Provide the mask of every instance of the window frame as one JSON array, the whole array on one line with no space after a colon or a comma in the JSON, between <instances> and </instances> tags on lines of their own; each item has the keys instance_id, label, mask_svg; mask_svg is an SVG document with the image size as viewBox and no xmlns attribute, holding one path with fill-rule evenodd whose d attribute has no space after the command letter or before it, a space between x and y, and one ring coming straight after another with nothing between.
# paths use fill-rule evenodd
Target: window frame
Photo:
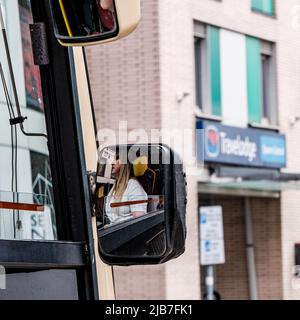
<instances>
[{"instance_id":1,"label":"window frame","mask_svg":"<svg viewBox=\"0 0 300 320\"><path fill-rule=\"evenodd\" d=\"M265 11L262 9L256 7L255 8L253 4L253 0L251 0L251 11L255 13L257 13L263 15L267 17L274 18L276 18L276 2L274 0L270 0L273 1L273 12L271 13L269 13Z\"/></svg>"},{"instance_id":2,"label":"window frame","mask_svg":"<svg viewBox=\"0 0 300 320\"><path fill-rule=\"evenodd\" d=\"M255 120L251 120L249 117L251 110L249 104L249 88L248 90L248 122L249 126L273 130L278 130L278 97L277 70L277 65L276 44L265 40L250 36L249 37L257 41L259 47L257 53L259 56L259 69L258 71L260 75L260 119ZM264 69L263 58L266 59L268 64L267 69ZM248 74L249 77L249 70L247 70Z\"/></svg>"},{"instance_id":3,"label":"window frame","mask_svg":"<svg viewBox=\"0 0 300 320\"><path fill-rule=\"evenodd\" d=\"M262 109L260 126L270 127L274 126L278 126L278 110L277 87L276 52L276 47L273 43L265 41L260 39L260 47L261 75L262 97Z\"/></svg>"},{"instance_id":4,"label":"window frame","mask_svg":"<svg viewBox=\"0 0 300 320\"><path fill-rule=\"evenodd\" d=\"M194 23L194 33L193 35L194 39L193 43L194 49L194 82L196 114L200 117L205 118L213 119L217 121L221 121L222 117L221 115L213 115L212 110L212 101L211 82L209 58L208 29L209 25L203 23L195 20ZM201 57L197 59L196 54L196 48L195 46L198 41L199 48L198 49ZM201 105L197 105L199 101L201 101ZM198 61L200 65L196 65Z\"/></svg>"},{"instance_id":5,"label":"window frame","mask_svg":"<svg viewBox=\"0 0 300 320\"><path fill-rule=\"evenodd\" d=\"M261 64L262 84L262 92L263 96L262 101L262 120L263 122L265 118L267 122L268 120L269 122L270 108L270 74L271 70L270 69L271 67L270 56L263 54L261 54Z\"/></svg>"},{"instance_id":6,"label":"window frame","mask_svg":"<svg viewBox=\"0 0 300 320\"><path fill-rule=\"evenodd\" d=\"M196 98L195 96L196 106L201 110L203 110L203 82L202 71L203 67L202 62L202 54L203 38L196 36L194 36L194 45L195 65L195 88Z\"/></svg>"}]
</instances>

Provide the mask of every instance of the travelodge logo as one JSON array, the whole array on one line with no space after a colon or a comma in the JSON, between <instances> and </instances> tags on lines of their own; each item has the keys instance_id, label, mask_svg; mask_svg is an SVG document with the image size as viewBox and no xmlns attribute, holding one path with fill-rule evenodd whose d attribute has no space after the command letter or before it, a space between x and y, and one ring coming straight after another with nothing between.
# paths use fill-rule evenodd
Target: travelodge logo
<instances>
[{"instance_id":1,"label":"travelodge logo","mask_svg":"<svg viewBox=\"0 0 300 320\"><path fill-rule=\"evenodd\" d=\"M213 157L214 158L218 157L218 156L220 152L220 137L219 132L217 127L213 126L208 126L206 129L206 152L209 157Z\"/></svg>"},{"instance_id":2,"label":"travelodge logo","mask_svg":"<svg viewBox=\"0 0 300 320\"><path fill-rule=\"evenodd\" d=\"M207 155L211 158L217 158L221 156L245 158L250 163L257 158L257 153L258 149L256 141L252 141L251 137L246 134L242 135L237 133L238 134L230 134L224 130L220 130L216 126L210 125L206 127L206 151Z\"/></svg>"},{"instance_id":3,"label":"travelodge logo","mask_svg":"<svg viewBox=\"0 0 300 320\"><path fill-rule=\"evenodd\" d=\"M204 151L201 155L199 153L199 160L207 162L231 164L260 167L283 168L286 164L286 140L284 135L277 133L258 129L234 127L221 124L206 120L200 120L197 124L197 129L201 129L201 133L199 136L199 150Z\"/></svg>"}]
</instances>

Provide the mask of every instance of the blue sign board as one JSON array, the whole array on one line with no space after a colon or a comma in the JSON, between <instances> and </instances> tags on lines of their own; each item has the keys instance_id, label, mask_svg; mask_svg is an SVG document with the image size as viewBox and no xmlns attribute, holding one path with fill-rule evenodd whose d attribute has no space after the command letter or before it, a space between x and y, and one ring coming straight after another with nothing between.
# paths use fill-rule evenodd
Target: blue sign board
<instances>
[{"instance_id":1,"label":"blue sign board","mask_svg":"<svg viewBox=\"0 0 300 320\"><path fill-rule=\"evenodd\" d=\"M212 121L200 120L197 123L197 156L199 161L214 163L220 163L253 167L278 168L282 168L286 166L286 140L284 135L278 133L265 130L249 128L242 128L227 126Z\"/></svg>"}]
</instances>

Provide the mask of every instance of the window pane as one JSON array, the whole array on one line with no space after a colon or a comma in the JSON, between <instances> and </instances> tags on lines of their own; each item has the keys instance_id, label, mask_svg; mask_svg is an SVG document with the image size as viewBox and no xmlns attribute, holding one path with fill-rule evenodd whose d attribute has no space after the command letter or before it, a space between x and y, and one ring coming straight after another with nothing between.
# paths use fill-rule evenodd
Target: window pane
<instances>
[{"instance_id":1,"label":"window pane","mask_svg":"<svg viewBox=\"0 0 300 320\"><path fill-rule=\"evenodd\" d=\"M199 38L195 37L194 42L195 65L195 81L196 89L195 87L196 95L196 105L200 108L202 108L202 91L201 74L202 70L201 69L201 38Z\"/></svg>"},{"instance_id":2,"label":"window pane","mask_svg":"<svg viewBox=\"0 0 300 320\"><path fill-rule=\"evenodd\" d=\"M250 123L260 123L262 115L262 86L261 65L260 44L258 39L250 37L247 37L247 76L248 98L248 118Z\"/></svg>"},{"instance_id":3,"label":"window pane","mask_svg":"<svg viewBox=\"0 0 300 320\"><path fill-rule=\"evenodd\" d=\"M3 68L3 74L5 78L5 84L0 80L0 207L0 239L52 240L57 238L55 216L52 192L52 186L47 143L45 137L28 137L23 135L18 127L10 126L9 119L17 115L7 60L5 55L3 39L0 35L0 61ZM3 10L11 56L16 82L18 97L22 115L28 118L24 124L26 132L46 133L45 116L39 67L34 65L32 51L29 25L32 21L32 13L29 0L0 0L1 6ZM10 99L12 103L12 110L9 106ZM7 86L7 94L4 93ZM31 208L38 210L27 210ZM44 199L41 203L39 199Z\"/></svg>"},{"instance_id":4,"label":"window pane","mask_svg":"<svg viewBox=\"0 0 300 320\"><path fill-rule=\"evenodd\" d=\"M268 108L269 103L268 102L268 96L269 90L268 86L269 82L269 57L264 55L262 55L261 58L262 81L263 89L263 114L262 116L267 119L269 115Z\"/></svg>"},{"instance_id":5,"label":"window pane","mask_svg":"<svg viewBox=\"0 0 300 320\"><path fill-rule=\"evenodd\" d=\"M254 9L270 15L273 15L274 13L274 0L252 0L252 9Z\"/></svg>"},{"instance_id":6,"label":"window pane","mask_svg":"<svg viewBox=\"0 0 300 320\"><path fill-rule=\"evenodd\" d=\"M211 91L211 112L213 115L220 116L221 114L221 84L220 61L220 33L219 29L215 27L209 26L208 29L208 33L209 61L210 69Z\"/></svg>"}]
</instances>

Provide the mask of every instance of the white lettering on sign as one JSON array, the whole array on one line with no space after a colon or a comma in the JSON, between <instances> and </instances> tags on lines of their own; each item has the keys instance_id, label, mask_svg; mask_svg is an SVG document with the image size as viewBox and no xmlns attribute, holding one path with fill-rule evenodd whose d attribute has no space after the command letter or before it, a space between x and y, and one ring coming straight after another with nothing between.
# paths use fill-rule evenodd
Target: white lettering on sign
<instances>
[{"instance_id":1,"label":"white lettering on sign","mask_svg":"<svg viewBox=\"0 0 300 320\"><path fill-rule=\"evenodd\" d=\"M225 132L221 132L220 134L221 140L221 150L222 154L238 156L247 158L249 162L251 162L256 158L257 154L257 147L256 143L251 141L249 137L247 137L243 140L239 134L235 139L227 138L227 134Z\"/></svg>"},{"instance_id":2,"label":"white lettering on sign","mask_svg":"<svg viewBox=\"0 0 300 320\"><path fill-rule=\"evenodd\" d=\"M285 149L280 147L274 146L272 146L262 145L262 153L265 155L280 156L284 156L285 154Z\"/></svg>"},{"instance_id":3,"label":"white lettering on sign","mask_svg":"<svg viewBox=\"0 0 300 320\"><path fill-rule=\"evenodd\" d=\"M52 224L51 209L47 206L45 206L45 208L44 212L34 213L31 214L31 238L34 240L54 240L53 223Z\"/></svg>"}]
</instances>

